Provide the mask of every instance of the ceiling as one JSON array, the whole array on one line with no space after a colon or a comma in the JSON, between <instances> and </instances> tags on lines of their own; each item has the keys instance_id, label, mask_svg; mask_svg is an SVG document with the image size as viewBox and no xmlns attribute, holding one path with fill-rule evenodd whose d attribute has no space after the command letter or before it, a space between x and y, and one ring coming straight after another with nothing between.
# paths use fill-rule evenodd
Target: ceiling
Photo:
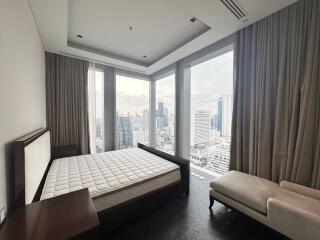
<instances>
[{"instance_id":1,"label":"ceiling","mask_svg":"<svg viewBox=\"0 0 320 240\"><path fill-rule=\"evenodd\" d=\"M223 38L248 25L274 12L295 2L297 0L234 0L246 15L243 19L236 18L220 0L89 0L54 0L29 0L31 5L44 47L48 51L83 58L100 63L147 74L151 74ZM194 22L190 21L194 16L196 20ZM232 0L224 0L228 3Z\"/></svg>"},{"instance_id":2,"label":"ceiling","mask_svg":"<svg viewBox=\"0 0 320 240\"><path fill-rule=\"evenodd\" d=\"M116 58L127 60L143 65L148 66L154 63L183 45L199 36L211 28L200 20L191 22L193 15L174 5L170 1L148 0L136 0L132 1L122 0L70 0L68 10L68 45L78 47L104 55L111 55ZM83 38L76 37L79 33L82 37ZM93 12L95 14L87 14Z\"/></svg>"}]
</instances>

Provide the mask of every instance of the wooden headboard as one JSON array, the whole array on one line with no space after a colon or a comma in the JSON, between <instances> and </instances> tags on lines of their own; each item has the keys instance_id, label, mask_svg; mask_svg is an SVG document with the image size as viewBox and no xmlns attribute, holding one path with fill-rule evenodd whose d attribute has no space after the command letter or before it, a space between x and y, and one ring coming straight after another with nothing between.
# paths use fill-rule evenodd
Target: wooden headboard
<instances>
[{"instance_id":1,"label":"wooden headboard","mask_svg":"<svg viewBox=\"0 0 320 240\"><path fill-rule=\"evenodd\" d=\"M50 132L46 129L40 129L38 130L18 139L14 143L14 206L15 208L23 206L39 199L41 192L51 161Z\"/></svg>"}]
</instances>

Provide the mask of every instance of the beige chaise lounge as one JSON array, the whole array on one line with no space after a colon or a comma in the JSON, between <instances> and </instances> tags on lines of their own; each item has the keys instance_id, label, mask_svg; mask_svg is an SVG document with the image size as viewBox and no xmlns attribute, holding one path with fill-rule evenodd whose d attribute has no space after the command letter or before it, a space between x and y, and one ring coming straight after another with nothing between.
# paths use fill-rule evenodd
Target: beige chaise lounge
<instances>
[{"instance_id":1,"label":"beige chaise lounge","mask_svg":"<svg viewBox=\"0 0 320 240\"><path fill-rule=\"evenodd\" d=\"M210 208L212 208L214 200L220 202L245 214L292 239L315 240L320 238L320 191L285 181L281 181L280 185L271 181L236 171L231 171L225 175L218 178L210 184Z\"/></svg>"}]
</instances>

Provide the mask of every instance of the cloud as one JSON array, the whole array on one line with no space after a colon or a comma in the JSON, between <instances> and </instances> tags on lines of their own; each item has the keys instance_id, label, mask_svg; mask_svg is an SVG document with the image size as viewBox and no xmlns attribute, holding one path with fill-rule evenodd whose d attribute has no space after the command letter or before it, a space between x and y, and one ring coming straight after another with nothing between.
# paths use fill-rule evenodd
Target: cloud
<instances>
[{"instance_id":1,"label":"cloud","mask_svg":"<svg viewBox=\"0 0 320 240\"><path fill-rule=\"evenodd\" d=\"M225 94L232 94L233 90L233 51L232 51L195 66L191 67L191 111L193 112L197 110L206 110L215 111L214 101ZM137 113L141 115L144 109L149 109L149 82L142 80L118 75L116 79L116 96L117 112L124 114L130 113L134 114ZM164 102L165 107L169 108L169 112L173 113L175 106L175 76L173 74L156 81L156 104L159 102Z\"/></svg>"},{"instance_id":2,"label":"cloud","mask_svg":"<svg viewBox=\"0 0 320 240\"><path fill-rule=\"evenodd\" d=\"M129 113L133 114L138 113L136 114L142 115L144 109L149 109L149 82L143 80L117 75L116 80L116 111L121 114L125 114Z\"/></svg>"},{"instance_id":3,"label":"cloud","mask_svg":"<svg viewBox=\"0 0 320 240\"><path fill-rule=\"evenodd\" d=\"M232 94L233 90L233 51L227 53L195 66L191 67L191 104L192 112L199 110L206 110L215 111L214 101L226 94Z\"/></svg>"}]
</instances>

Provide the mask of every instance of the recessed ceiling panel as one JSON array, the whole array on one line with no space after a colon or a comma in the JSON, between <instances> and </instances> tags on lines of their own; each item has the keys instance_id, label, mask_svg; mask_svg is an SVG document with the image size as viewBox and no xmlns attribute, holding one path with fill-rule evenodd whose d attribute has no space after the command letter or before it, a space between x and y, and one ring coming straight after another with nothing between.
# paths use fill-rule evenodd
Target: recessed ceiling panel
<instances>
[{"instance_id":1,"label":"recessed ceiling panel","mask_svg":"<svg viewBox=\"0 0 320 240\"><path fill-rule=\"evenodd\" d=\"M170 0L73 0L69 0L68 19L68 45L72 47L78 48L112 57L126 60L147 66L157 61L210 29L210 27L189 13L180 8Z\"/></svg>"}]
</instances>

